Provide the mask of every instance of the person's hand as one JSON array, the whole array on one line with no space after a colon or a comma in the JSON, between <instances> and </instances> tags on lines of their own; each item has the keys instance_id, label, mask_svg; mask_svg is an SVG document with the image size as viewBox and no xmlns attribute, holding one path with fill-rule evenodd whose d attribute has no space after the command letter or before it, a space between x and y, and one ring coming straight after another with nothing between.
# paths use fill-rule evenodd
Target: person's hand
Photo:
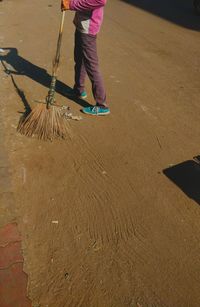
<instances>
[{"instance_id":1,"label":"person's hand","mask_svg":"<svg viewBox=\"0 0 200 307\"><path fill-rule=\"evenodd\" d=\"M70 0L61 0L61 9L62 11L67 10L71 9L69 8Z\"/></svg>"}]
</instances>

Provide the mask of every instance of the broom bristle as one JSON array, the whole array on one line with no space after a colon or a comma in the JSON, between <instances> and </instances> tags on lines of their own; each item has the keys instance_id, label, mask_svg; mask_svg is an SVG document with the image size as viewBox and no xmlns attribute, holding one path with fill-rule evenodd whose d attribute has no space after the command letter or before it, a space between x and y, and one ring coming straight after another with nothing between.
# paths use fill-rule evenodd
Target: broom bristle
<instances>
[{"instance_id":1,"label":"broom bristle","mask_svg":"<svg viewBox=\"0 0 200 307\"><path fill-rule=\"evenodd\" d=\"M69 134L69 128L65 119L63 116L61 108L54 106L47 108L46 104L38 104L31 112L28 116L22 117L20 121L17 129L20 133L29 137L35 136L42 140L52 140L59 137L62 138L66 138Z\"/></svg>"}]
</instances>

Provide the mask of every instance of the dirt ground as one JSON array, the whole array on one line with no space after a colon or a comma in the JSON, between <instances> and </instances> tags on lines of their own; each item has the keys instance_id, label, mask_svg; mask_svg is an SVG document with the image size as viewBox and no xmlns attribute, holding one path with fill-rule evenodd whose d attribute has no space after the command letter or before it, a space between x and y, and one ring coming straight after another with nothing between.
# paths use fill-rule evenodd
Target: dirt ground
<instances>
[{"instance_id":1,"label":"dirt ground","mask_svg":"<svg viewBox=\"0 0 200 307\"><path fill-rule=\"evenodd\" d=\"M27 104L34 106L34 100L45 98L49 83L60 18L59 1L47 0L40 1L6 0L0 3L0 48L10 48L0 55L1 63L0 73L1 83L1 151L7 166L3 182L8 178L9 182L5 189L12 198L9 208L1 206L0 225L4 224L13 219L17 220L23 239L24 270L29 275L28 294L34 307L126 307L164 307L200 307L200 195L200 170L192 158L200 154L200 34L200 19L192 13L191 1L175 1L176 7L171 6L171 17L175 8L180 10L176 18L170 19L160 13L134 5L136 1L109 0L106 8L104 24L98 40L100 62L112 115L102 118L90 118L79 112L84 102L73 102L64 96L67 86L73 86L73 12L67 13L64 33L57 99L61 104L70 106L73 113L82 116L82 121L69 121L71 137L65 141L43 142L19 135L16 130L19 119ZM90 90L90 83L87 81L88 103L94 103ZM185 163L195 167L187 169L190 176L184 170ZM5 67L13 71L12 76L5 73ZM165 171L171 166L172 174ZM163 0L168 11L167 0ZM182 171L177 173L175 165ZM7 200L1 198L2 205Z\"/></svg>"}]
</instances>

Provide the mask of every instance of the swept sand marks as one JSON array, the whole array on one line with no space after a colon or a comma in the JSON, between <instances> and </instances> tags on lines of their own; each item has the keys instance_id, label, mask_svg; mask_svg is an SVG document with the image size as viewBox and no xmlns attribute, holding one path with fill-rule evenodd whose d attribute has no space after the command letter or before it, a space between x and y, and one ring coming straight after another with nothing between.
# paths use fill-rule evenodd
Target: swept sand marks
<instances>
[{"instance_id":1,"label":"swept sand marks","mask_svg":"<svg viewBox=\"0 0 200 307\"><path fill-rule=\"evenodd\" d=\"M135 233L134 220L131 210L134 205L134 200L135 196L131 188L129 192L124 195L123 189L115 182L113 178L110 178L103 166L100 156L92 151L90 146L85 139L81 138L79 141L79 155L75 155L76 163L75 163L77 172L76 175L79 178L78 183L78 200L76 204L77 208L71 213L79 216L75 216L78 225L85 225L91 239L98 241L99 240L103 243L112 241L117 243L121 240L126 240Z\"/></svg>"},{"instance_id":2,"label":"swept sand marks","mask_svg":"<svg viewBox=\"0 0 200 307\"><path fill-rule=\"evenodd\" d=\"M86 141L79 139L72 142L61 143L57 142L57 146L45 143L43 151L30 151L34 153L24 163L29 175L23 187L25 191L22 203L27 204L30 198L32 206L25 206L23 214L27 214L31 222L25 225L27 233L31 233L33 245L29 240L29 271L31 271L31 296L34 300L39 297L42 303L47 304L47 296L51 302L60 302L57 306L78 306L78 302L82 302L82 306L97 306L97 297L92 294L99 292L103 301L107 300L111 302L116 285L111 285L110 280L121 275L120 258L116 256L116 250L129 240L133 242L137 241L137 216L134 209L137 196L130 186L124 191L117 181L112 178L103 163L102 157L92 149ZM46 160L46 155L53 146L54 152ZM128 265L122 264L122 271L129 271ZM37 140L32 140L33 148L38 144ZM38 285L38 280L45 280L44 284ZM127 293L127 297L131 296L131 290ZM130 276L127 283L132 281L132 276ZM54 220L60 223L52 224ZM121 288L124 282L120 282ZM118 300L120 295L116 294ZM38 250L41 251L38 257ZM112 258L116 258L115 263ZM123 286L123 291L127 291Z\"/></svg>"}]
</instances>

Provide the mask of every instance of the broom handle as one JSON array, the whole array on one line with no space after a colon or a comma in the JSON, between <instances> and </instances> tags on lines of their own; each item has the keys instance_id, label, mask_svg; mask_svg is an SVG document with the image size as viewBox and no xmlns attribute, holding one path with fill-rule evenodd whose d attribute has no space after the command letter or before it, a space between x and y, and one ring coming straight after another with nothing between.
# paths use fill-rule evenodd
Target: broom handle
<instances>
[{"instance_id":1,"label":"broom handle","mask_svg":"<svg viewBox=\"0 0 200 307\"><path fill-rule=\"evenodd\" d=\"M47 97L46 98L47 108L55 102L54 96L55 94L55 90L57 78L57 72L60 60L60 54L62 38L64 24L65 16L65 11L62 11L62 16L60 26L58 39L57 44L57 48L55 57L53 63L53 68L51 82Z\"/></svg>"},{"instance_id":2,"label":"broom handle","mask_svg":"<svg viewBox=\"0 0 200 307\"><path fill-rule=\"evenodd\" d=\"M56 76L57 75L57 71L59 64L60 57L60 53L62 38L64 24L65 16L65 10L64 12L63 10L62 15L60 26L59 34L57 43L57 47L56 54L53 65L53 72L52 76Z\"/></svg>"}]
</instances>

